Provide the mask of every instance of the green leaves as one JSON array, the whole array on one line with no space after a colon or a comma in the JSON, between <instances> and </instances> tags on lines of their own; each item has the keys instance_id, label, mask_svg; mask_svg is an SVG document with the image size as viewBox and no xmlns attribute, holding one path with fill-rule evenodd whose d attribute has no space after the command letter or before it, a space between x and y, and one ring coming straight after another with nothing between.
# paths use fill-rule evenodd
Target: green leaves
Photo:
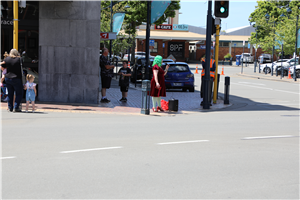
<instances>
[{"instance_id":1,"label":"green leaves","mask_svg":"<svg viewBox=\"0 0 300 200\"><path fill-rule=\"evenodd\" d=\"M254 26L257 30L257 40L256 38L256 34L254 33L251 34L250 42L253 44L257 44L266 52L271 53L273 45L276 46L280 46L280 42L277 41L283 41L284 50L285 54L291 54L295 51L296 31L296 16L300 14L299 10L300 2L296 0L286 1L269 0L265 1L257 1L257 5L255 11L249 16L249 21L256 24ZM291 12L287 12L287 8L291 8ZM281 51L281 47L277 50L277 53ZM265 17L268 13L269 18ZM281 16L283 14L286 16Z\"/></svg>"}]
</instances>

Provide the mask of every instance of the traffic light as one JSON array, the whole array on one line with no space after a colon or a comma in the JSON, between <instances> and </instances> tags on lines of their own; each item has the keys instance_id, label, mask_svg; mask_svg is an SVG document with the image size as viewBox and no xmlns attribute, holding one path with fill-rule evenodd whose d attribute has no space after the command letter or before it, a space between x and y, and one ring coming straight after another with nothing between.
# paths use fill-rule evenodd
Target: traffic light
<instances>
[{"instance_id":1,"label":"traffic light","mask_svg":"<svg viewBox=\"0 0 300 200\"><path fill-rule=\"evenodd\" d=\"M217 32L216 31L215 18L212 17L212 30L211 35L213 35Z\"/></svg>"},{"instance_id":2,"label":"traffic light","mask_svg":"<svg viewBox=\"0 0 300 200\"><path fill-rule=\"evenodd\" d=\"M214 11L215 18L216 17L223 18L227 18L229 14L229 0L225 1L219 1L215 0Z\"/></svg>"}]
</instances>

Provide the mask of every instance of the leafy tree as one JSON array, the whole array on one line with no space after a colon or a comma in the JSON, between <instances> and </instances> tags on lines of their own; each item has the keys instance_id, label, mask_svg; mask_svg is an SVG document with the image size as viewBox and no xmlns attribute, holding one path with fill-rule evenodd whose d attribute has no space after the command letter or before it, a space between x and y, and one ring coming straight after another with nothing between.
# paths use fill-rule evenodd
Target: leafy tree
<instances>
[{"instance_id":1,"label":"leafy tree","mask_svg":"<svg viewBox=\"0 0 300 200\"><path fill-rule=\"evenodd\" d=\"M128 40L128 38L124 35L121 37L127 38L127 43L132 42L132 50L135 46L134 42L135 40L136 31L136 27L141 25L147 22L147 1L113 1L114 5L113 8L113 12L126 12L125 18L123 24L123 28L126 34L130 35L132 38L132 40ZM168 7L163 15L154 23L157 25L161 24L166 21L167 17L175 17L175 10L180 10L180 1L172 1ZM101 11L101 30L102 32L110 30L110 8ZM102 8L108 7L110 5L110 1L102 1L101 4ZM126 5L130 6L130 8L126 9L125 8Z\"/></svg>"},{"instance_id":2,"label":"leafy tree","mask_svg":"<svg viewBox=\"0 0 300 200\"><path fill-rule=\"evenodd\" d=\"M259 45L265 52L271 53L273 45L279 47L280 47L280 43L277 41L282 41L284 45L284 50L285 54L291 54L295 51L296 31L296 16L300 14L298 7L300 6L300 2L296 0L286 1L269 0L267 1L257 1L257 5L255 10L250 16L249 20L251 23L255 23L254 26L257 29L256 33L251 34L250 43ZM291 12L289 14L286 8L291 8ZM266 20L266 14L270 15L269 16L268 20ZM281 52L281 48L279 48L276 53ZM285 17L281 15L284 13ZM256 34L257 32L257 40L256 38Z\"/></svg>"}]
</instances>

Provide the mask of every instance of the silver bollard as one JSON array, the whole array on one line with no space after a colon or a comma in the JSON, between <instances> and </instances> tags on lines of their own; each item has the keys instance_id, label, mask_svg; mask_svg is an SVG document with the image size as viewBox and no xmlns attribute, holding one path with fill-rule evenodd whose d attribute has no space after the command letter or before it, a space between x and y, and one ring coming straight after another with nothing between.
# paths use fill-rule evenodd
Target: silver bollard
<instances>
[{"instance_id":1,"label":"silver bollard","mask_svg":"<svg viewBox=\"0 0 300 200\"><path fill-rule=\"evenodd\" d=\"M144 114L149 115L150 113L150 108L149 110L150 104L150 95L151 81L147 80L143 80L142 83L142 103L141 114Z\"/></svg>"}]
</instances>

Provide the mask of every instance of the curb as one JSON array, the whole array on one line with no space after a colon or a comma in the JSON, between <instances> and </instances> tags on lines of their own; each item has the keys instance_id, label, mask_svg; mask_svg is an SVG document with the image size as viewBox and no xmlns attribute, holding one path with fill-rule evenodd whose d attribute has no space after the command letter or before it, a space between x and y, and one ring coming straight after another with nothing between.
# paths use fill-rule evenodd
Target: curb
<instances>
[{"instance_id":1,"label":"curb","mask_svg":"<svg viewBox=\"0 0 300 200\"><path fill-rule=\"evenodd\" d=\"M268 75L255 75L243 74L237 73L236 75L240 76L244 76L254 78L268 80L280 82L295 83L300 83L299 79L297 77L297 81L294 81L294 79L288 79L290 80L284 79L277 79L275 75L275 77L265 77Z\"/></svg>"}]
</instances>

